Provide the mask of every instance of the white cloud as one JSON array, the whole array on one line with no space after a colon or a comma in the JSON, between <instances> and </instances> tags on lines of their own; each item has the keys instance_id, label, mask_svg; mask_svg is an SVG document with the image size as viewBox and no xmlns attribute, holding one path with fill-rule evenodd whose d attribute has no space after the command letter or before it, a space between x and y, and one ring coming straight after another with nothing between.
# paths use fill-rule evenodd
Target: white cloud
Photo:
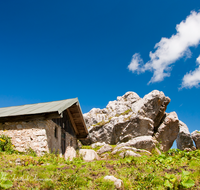
<instances>
[{"instance_id":1,"label":"white cloud","mask_svg":"<svg viewBox=\"0 0 200 190\"><path fill-rule=\"evenodd\" d=\"M199 64L200 66L200 54L196 60L197 64Z\"/></svg>"},{"instance_id":2,"label":"white cloud","mask_svg":"<svg viewBox=\"0 0 200 190\"><path fill-rule=\"evenodd\" d=\"M143 64L143 60L140 58L140 54L139 53L135 53L132 57L131 63L128 65L128 69L133 72L137 71L139 75L140 71L139 66L141 64Z\"/></svg>"},{"instance_id":3,"label":"white cloud","mask_svg":"<svg viewBox=\"0 0 200 190\"><path fill-rule=\"evenodd\" d=\"M196 87L198 87L200 82L200 54L199 56L196 60L197 64L199 65L198 68L193 71L191 71L184 76L182 82L182 88L191 88L195 86Z\"/></svg>"},{"instance_id":4,"label":"white cloud","mask_svg":"<svg viewBox=\"0 0 200 190\"><path fill-rule=\"evenodd\" d=\"M177 33L169 38L161 38L160 42L157 43L154 48L155 52L150 51L149 56L150 56L150 60L145 64L142 63L142 61L138 61L137 56L132 58L132 60L129 66L128 65L129 70L134 71L132 72L137 71L138 73L143 72L147 70L153 71L153 76L150 81L150 83L162 81L165 77L169 77L170 76L171 66L176 61L184 56L187 58L191 58L191 52L189 48L189 47L196 46L199 44L200 40L200 12L198 13L194 11L191 12L191 13L186 19L176 26ZM139 54L135 54L133 55L137 55Z\"/></svg>"}]
</instances>

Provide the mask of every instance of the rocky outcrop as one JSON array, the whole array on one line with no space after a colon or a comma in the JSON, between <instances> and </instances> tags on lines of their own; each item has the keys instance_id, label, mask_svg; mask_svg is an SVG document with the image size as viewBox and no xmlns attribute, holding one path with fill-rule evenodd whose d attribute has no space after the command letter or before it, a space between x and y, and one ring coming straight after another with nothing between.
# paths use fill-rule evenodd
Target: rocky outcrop
<instances>
[{"instance_id":1,"label":"rocky outcrop","mask_svg":"<svg viewBox=\"0 0 200 190\"><path fill-rule=\"evenodd\" d=\"M193 140L190 133L188 128L186 124L179 120L179 132L176 140L177 146L178 149L183 150L194 150L196 149L193 143Z\"/></svg>"},{"instance_id":2,"label":"rocky outcrop","mask_svg":"<svg viewBox=\"0 0 200 190\"><path fill-rule=\"evenodd\" d=\"M155 128L155 122L157 126L159 124L163 116L167 105L171 100L163 94L165 93L155 90L148 94L142 99L134 92L128 92L121 97L117 97L117 100L109 102L105 109L98 109L94 108L88 113L84 114L87 125L89 129L90 139L90 143L100 142L104 142L108 144L115 144L129 141L131 139L141 136L153 136Z\"/></svg>"},{"instance_id":3,"label":"rocky outcrop","mask_svg":"<svg viewBox=\"0 0 200 190\"><path fill-rule=\"evenodd\" d=\"M170 101L170 98L165 96L163 92L155 90L141 98L134 92L128 92L121 97L117 97L117 100L109 102L105 109L98 109L94 108L89 112L84 115L87 124L89 135L87 139L82 144L90 144L98 142L102 143L111 144L121 144L125 146L123 143L127 143L134 142L131 147L135 146L137 149L137 147L151 151L155 146L155 138L160 144L160 148L162 151L166 151L170 149L176 139L178 134L179 134L177 141L178 141L178 146L181 149L189 148L194 149L191 142L191 138L189 133L185 133L182 129L182 123L179 124L178 116L174 111L168 114L165 112L168 105Z\"/></svg>"},{"instance_id":4,"label":"rocky outcrop","mask_svg":"<svg viewBox=\"0 0 200 190\"><path fill-rule=\"evenodd\" d=\"M118 116L131 109L133 103L134 103L140 99L140 98L136 93L132 92L127 92L126 94L121 97L117 97L117 100L113 101L110 101L106 107L105 109L94 108L89 112L85 114L84 115L85 120L88 128L90 128L96 125L100 125L101 123L110 121L111 118Z\"/></svg>"},{"instance_id":5,"label":"rocky outcrop","mask_svg":"<svg viewBox=\"0 0 200 190\"><path fill-rule=\"evenodd\" d=\"M194 141L197 149L200 149L200 131L196 131L198 130L195 131L191 133L192 138Z\"/></svg>"},{"instance_id":6,"label":"rocky outcrop","mask_svg":"<svg viewBox=\"0 0 200 190\"><path fill-rule=\"evenodd\" d=\"M108 144L115 144L128 141L129 140L136 137L140 136L149 135L153 135L154 125L153 127L153 122L151 119L138 115L130 115L125 116L121 115L122 116L112 118L110 122L106 123L103 125L95 126L89 129L90 137L90 139L92 143L99 142L104 142Z\"/></svg>"},{"instance_id":7,"label":"rocky outcrop","mask_svg":"<svg viewBox=\"0 0 200 190\"><path fill-rule=\"evenodd\" d=\"M162 151L166 151L170 149L172 147L173 143L176 139L179 132L179 121L176 112L172 112L168 114L166 114L166 116L162 123L159 127L157 133L155 135L156 140L159 142L160 148Z\"/></svg>"},{"instance_id":8,"label":"rocky outcrop","mask_svg":"<svg viewBox=\"0 0 200 190\"><path fill-rule=\"evenodd\" d=\"M112 134L111 144L118 144L124 142L126 142L136 137L143 136L149 136L153 135L154 128L153 121L150 119L149 118L138 115L133 115L135 114L131 115L129 121L126 121L120 122L114 125L113 129Z\"/></svg>"}]
</instances>

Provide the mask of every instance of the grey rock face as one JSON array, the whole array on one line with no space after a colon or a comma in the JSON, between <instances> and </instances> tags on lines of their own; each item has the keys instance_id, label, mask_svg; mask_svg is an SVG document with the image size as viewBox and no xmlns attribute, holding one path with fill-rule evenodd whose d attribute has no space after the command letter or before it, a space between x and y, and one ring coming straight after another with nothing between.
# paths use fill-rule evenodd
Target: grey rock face
<instances>
[{"instance_id":1,"label":"grey rock face","mask_svg":"<svg viewBox=\"0 0 200 190\"><path fill-rule=\"evenodd\" d=\"M94 108L89 112L85 114L84 115L85 120L88 128L92 127L94 125L99 123L103 121L107 123L110 119L111 118L121 114L130 109L131 109L132 104L141 98L135 93L133 92L127 92L126 94L121 97L117 97L117 100L109 102L105 109Z\"/></svg>"},{"instance_id":2,"label":"grey rock face","mask_svg":"<svg viewBox=\"0 0 200 190\"><path fill-rule=\"evenodd\" d=\"M105 142L107 144L111 144L112 135L113 131L113 125L112 125L109 123L101 126L95 126L91 127L88 131L89 131L90 139L91 143L101 142L101 143Z\"/></svg>"},{"instance_id":3,"label":"grey rock face","mask_svg":"<svg viewBox=\"0 0 200 190\"><path fill-rule=\"evenodd\" d=\"M200 149L200 131L196 131L198 130L195 131L191 133L192 138L194 141L197 149Z\"/></svg>"},{"instance_id":4,"label":"grey rock face","mask_svg":"<svg viewBox=\"0 0 200 190\"><path fill-rule=\"evenodd\" d=\"M188 128L186 124L179 120L179 132L176 140L177 146L178 149L183 150L194 150L196 149L193 143L193 140L191 136Z\"/></svg>"},{"instance_id":5,"label":"grey rock face","mask_svg":"<svg viewBox=\"0 0 200 190\"><path fill-rule=\"evenodd\" d=\"M153 135L153 128L154 130L153 121L150 119L142 116L136 115L134 115L129 118L131 120L126 121L123 116L118 118L114 118L108 123L103 126L96 126L92 128L89 130L91 142L95 143L96 142L104 142L108 144L115 144L123 142L126 142L131 139L140 136Z\"/></svg>"},{"instance_id":6,"label":"grey rock face","mask_svg":"<svg viewBox=\"0 0 200 190\"><path fill-rule=\"evenodd\" d=\"M89 138L91 143L102 142L109 144L115 144L129 141L131 139L141 136L153 136L155 125L157 126L160 122L164 114L167 105L171 100L163 94L165 93L155 90L148 94L142 99L134 92L127 92L123 97L117 97L117 101L110 101L105 109L96 109L94 108L89 112L84 115L87 125L89 129Z\"/></svg>"},{"instance_id":7,"label":"grey rock face","mask_svg":"<svg viewBox=\"0 0 200 190\"><path fill-rule=\"evenodd\" d=\"M163 122L159 127L157 133L155 135L156 140L160 143L160 149L163 151L168 151L172 146L175 139L176 139L179 132L179 121L176 112L170 112L172 113L167 114Z\"/></svg>"},{"instance_id":8,"label":"grey rock face","mask_svg":"<svg viewBox=\"0 0 200 190\"><path fill-rule=\"evenodd\" d=\"M114 125L113 130L111 142L113 144L118 144L124 142L126 142L136 137L141 136L152 136L153 134L154 127L153 125L153 121L150 119L149 118L138 115L132 115L129 121L121 122L123 123L116 123L118 124Z\"/></svg>"},{"instance_id":9,"label":"grey rock face","mask_svg":"<svg viewBox=\"0 0 200 190\"><path fill-rule=\"evenodd\" d=\"M165 113L167 106L170 102L170 98L165 96L163 92L155 90L144 96L145 97L141 99L136 93L132 92L128 92L124 95L120 97L117 97L117 100L109 102L105 109L98 109L94 108L89 112L84 115L89 131L89 135L87 140L87 144L99 142L103 143L104 142L108 144L122 144L134 139L145 136L149 136L154 137L160 143L160 147L162 151L166 151L170 149L177 137L177 146L182 150L186 149L189 150L194 150L195 148L193 145L187 126L185 127L180 121L180 125L176 112L173 112L169 114ZM143 143L146 150L152 149L156 143L151 140L147 142L145 138ZM142 147L142 141L139 144L133 145ZM148 145L149 142L152 146Z\"/></svg>"},{"instance_id":10,"label":"grey rock face","mask_svg":"<svg viewBox=\"0 0 200 190\"><path fill-rule=\"evenodd\" d=\"M164 115L166 110L167 106L171 100L170 99L170 98L165 96L163 92L156 90L153 91L149 93L150 94L145 95L143 99L141 99L132 105L132 109L134 113L138 113L153 120L155 128L156 128L159 126L160 122Z\"/></svg>"},{"instance_id":11,"label":"grey rock face","mask_svg":"<svg viewBox=\"0 0 200 190\"><path fill-rule=\"evenodd\" d=\"M152 138L154 137L150 136L139 136L141 137L137 137L133 139L132 139L125 143L122 143L116 146L114 150L118 149L122 147L134 147L138 149L144 149L150 152L155 148L157 141Z\"/></svg>"}]
</instances>

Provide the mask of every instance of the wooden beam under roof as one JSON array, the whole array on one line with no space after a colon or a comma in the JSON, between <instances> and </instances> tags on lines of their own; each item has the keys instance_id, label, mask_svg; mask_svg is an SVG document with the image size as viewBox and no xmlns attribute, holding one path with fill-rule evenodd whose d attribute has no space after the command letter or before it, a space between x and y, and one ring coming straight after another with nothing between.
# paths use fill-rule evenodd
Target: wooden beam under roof
<instances>
[{"instance_id":1,"label":"wooden beam under roof","mask_svg":"<svg viewBox=\"0 0 200 190\"><path fill-rule=\"evenodd\" d=\"M76 135L79 135L79 131L78 131L76 126L74 122L74 120L69 109L67 109L67 112L69 116L73 127L75 131Z\"/></svg>"},{"instance_id":2,"label":"wooden beam under roof","mask_svg":"<svg viewBox=\"0 0 200 190\"><path fill-rule=\"evenodd\" d=\"M76 105L78 108L78 109L80 116L81 119L85 130L85 133L88 134L88 131L86 126L85 121L83 117L82 112L80 108L79 103L77 101Z\"/></svg>"}]
</instances>

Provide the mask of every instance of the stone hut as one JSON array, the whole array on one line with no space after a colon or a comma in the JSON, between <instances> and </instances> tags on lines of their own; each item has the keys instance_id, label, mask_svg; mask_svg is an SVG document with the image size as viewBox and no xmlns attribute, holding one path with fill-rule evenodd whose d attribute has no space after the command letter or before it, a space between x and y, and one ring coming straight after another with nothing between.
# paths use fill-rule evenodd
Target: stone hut
<instances>
[{"instance_id":1,"label":"stone hut","mask_svg":"<svg viewBox=\"0 0 200 190\"><path fill-rule=\"evenodd\" d=\"M63 155L68 155L67 150L76 149L77 147L77 139L81 140L87 138L88 132L84 119L78 99L74 98L75 99L66 99L66 100L42 103L10 107L0 108L0 135L4 134L11 137L12 142L15 147L18 151L24 152L31 147L39 156L45 152L51 152L55 151Z\"/></svg>"}]
</instances>

